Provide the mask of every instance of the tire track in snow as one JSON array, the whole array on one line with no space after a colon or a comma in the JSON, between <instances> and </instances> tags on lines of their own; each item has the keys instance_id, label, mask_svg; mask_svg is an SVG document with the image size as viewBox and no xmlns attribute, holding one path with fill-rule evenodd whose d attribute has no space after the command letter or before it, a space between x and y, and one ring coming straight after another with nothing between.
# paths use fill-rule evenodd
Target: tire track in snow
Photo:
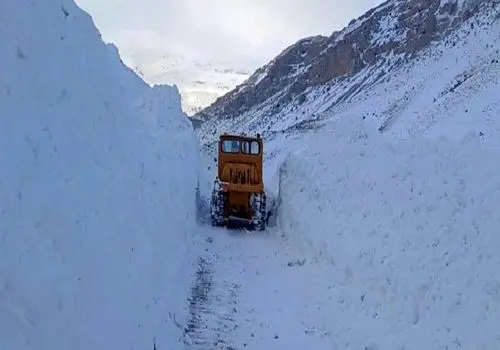
<instances>
[{"instance_id":1,"label":"tire track in snow","mask_svg":"<svg viewBox=\"0 0 500 350\"><path fill-rule=\"evenodd\" d=\"M217 279L214 268L216 262L200 257L198 260L198 267L188 300L189 306L189 314L188 321L184 329L184 342L186 350L237 350L232 343L231 334L237 327L235 316L237 309L239 290L240 285Z\"/></svg>"},{"instance_id":2,"label":"tire track in snow","mask_svg":"<svg viewBox=\"0 0 500 350\"><path fill-rule=\"evenodd\" d=\"M338 345L331 330L325 322L329 315L324 313L331 301L327 295L317 295L317 292L329 294L331 283L330 279L315 278L321 265L307 261L303 256L298 256L295 249L289 249L288 245L281 237L280 231L272 230L258 234L230 230L203 228L204 240L199 241L203 258L199 259L198 271L193 281L191 294L188 299L190 303L188 320L185 330L185 350L248 350L271 349L335 349ZM320 276L328 276L332 268L326 265L326 270L319 273Z\"/></svg>"}]
</instances>

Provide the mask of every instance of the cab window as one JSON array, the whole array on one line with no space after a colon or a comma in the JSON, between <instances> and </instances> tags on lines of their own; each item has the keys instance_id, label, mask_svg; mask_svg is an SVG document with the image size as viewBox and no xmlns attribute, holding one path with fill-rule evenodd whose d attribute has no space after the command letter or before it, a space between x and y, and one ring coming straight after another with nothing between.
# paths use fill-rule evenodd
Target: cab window
<instances>
[{"instance_id":1,"label":"cab window","mask_svg":"<svg viewBox=\"0 0 500 350\"><path fill-rule=\"evenodd\" d=\"M258 141L252 141L250 145L250 153L254 155L256 155L260 154L260 145Z\"/></svg>"},{"instance_id":2,"label":"cab window","mask_svg":"<svg viewBox=\"0 0 500 350\"><path fill-rule=\"evenodd\" d=\"M232 140L228 139L222 141L222 151L225 153L239 153L240 149L240 141L236 140Z\"/></svg>"},{"instance_id":3,"label":"cab window","mask_svg":"<svg viewBox=\"0 0 500 350\"><path fill-rule=\"evenodd\" d=\"M242 141L241 148L242 153L247 154L251 153L250 152L250 145L248 141Z\"/></svg>"}]
</instances>

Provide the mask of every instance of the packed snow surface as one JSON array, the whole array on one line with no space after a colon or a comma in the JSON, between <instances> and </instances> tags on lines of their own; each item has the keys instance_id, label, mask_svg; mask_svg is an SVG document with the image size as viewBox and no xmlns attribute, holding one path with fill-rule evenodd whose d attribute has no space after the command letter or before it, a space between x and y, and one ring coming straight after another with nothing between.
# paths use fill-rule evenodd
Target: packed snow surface
<instances>
[{"instance_id":1,"label":"packed snow surface","mask_svg":"<svg viewBox=\"0 0 500 350\"><path fill-rule=\"evenodd\" d=\"M0 3L0 167L0 349L152 349L154 340L161 349L173 346L182 332L175 324L184 322L187 314L184 307L190 276L190 234L194 227L197 148L192 128L180 109L180 97L176 89L166 86L149 87L121 63L116 48L103 44L91 19L70 0L30 1L5 0Z\"/></svg>"}]
</instances>

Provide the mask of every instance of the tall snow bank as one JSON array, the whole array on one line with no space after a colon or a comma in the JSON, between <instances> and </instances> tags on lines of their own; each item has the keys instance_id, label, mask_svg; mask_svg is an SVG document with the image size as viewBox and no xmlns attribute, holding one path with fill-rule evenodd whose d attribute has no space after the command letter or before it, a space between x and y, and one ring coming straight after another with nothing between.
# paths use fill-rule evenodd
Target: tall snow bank
<instances>
[{"instance_id":1,"label":"tall snow bank","mask_svg":"<svg viewBox=\"0 0 500 350\"><path fill-rule=\"evenodd\" d=\"M437 349L452 348L475 349L494 349L498 347L500 316L500 284L497 273L500 263L497 248L500 244L500 216L497 209L500 201L500 179L498 175L498 151L485 148L473 135L459 142L442 139L432 141L421 138L410 138L397 144L386 143L381 135L369 132L369 127L346 120L331 125L332 130L316 135L310 142L308 149L286 161L282 169L279 223L283 231L301 252L321 264L331 265L331 273L320 278L330 280L331 288L323 294L314 288L314 297L319 306L323 297L327 330L332 330L340 347L347 349L358 349L370 343L373 349Z\"/></svg>"},{"instance_id":2,"label":"tall snow bank","mask_svg":"<svg viewBox=\"0 0 500 350\"><path fill-rule=\"evenodd\" d=\"M159 348L173 349L180 332L174 323L183 321L184 299L188 285L189 241L194 225L197 149L192 127L181 111L179 94L175 88L158 86L152 89L121 63L114 47L104 45L90 17L70 0L30 1L4 0L0 5L0 173L0 349L151 349L154 337Z\"/></svg>"}]
</instances>

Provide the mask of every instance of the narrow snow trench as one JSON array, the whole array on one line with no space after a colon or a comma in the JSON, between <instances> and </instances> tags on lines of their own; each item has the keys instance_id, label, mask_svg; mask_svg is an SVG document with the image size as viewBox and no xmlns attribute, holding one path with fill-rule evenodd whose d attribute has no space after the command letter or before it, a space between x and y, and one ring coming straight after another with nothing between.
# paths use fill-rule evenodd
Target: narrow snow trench
<instances>
[{"instance_id":1,"label":"narrow snow trench","mask_svg":"<svg viewBox=\"0 0 500 350\"><path fill-rule=\"evenodd\" d=\"M315 304L314 291L329 288L324 281L314 281L319 265L312 264L292 253L278 230L269 229L264 232L252 232L202 227L203 232L206 237L203 248L204 254L198 260L198 271L192 283L191 293L189 297L189 318L185 330L185 350L206 349L332 349L330 333L322 327L321 309Z\"/></svg>"}]
</instances>

